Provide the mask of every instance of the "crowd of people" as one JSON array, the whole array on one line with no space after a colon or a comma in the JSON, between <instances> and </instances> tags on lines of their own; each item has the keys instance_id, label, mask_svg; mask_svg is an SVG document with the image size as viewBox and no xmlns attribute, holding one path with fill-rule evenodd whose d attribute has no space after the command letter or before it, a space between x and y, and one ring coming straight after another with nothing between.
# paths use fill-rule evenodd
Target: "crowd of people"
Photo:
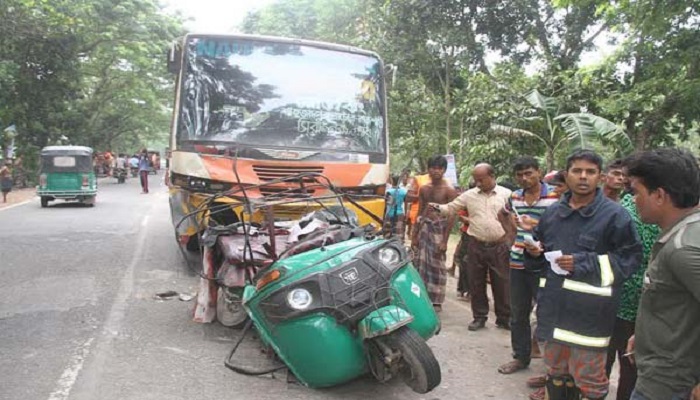
<instances>
[{"instance_id":1,"label":"crowd of people","mask_svg":"<svg viewBox=\"0 0 700 400\"><path fill-rule=\"evenodd\" d=\"M154 170L159 169L160 163L160 155L156 152L150 151L143 149L140 151L130 156L125 153L115 153L111 151L95 152L93 156L93 165L96 175L109 176L113 175L115 169L128 168L138 168L139 160L145 156L147 160L149 169Z\"/></svg>"},{"instance_id":2,"label":"crowd of people","mask_svg":"<svg viewBox=\"0 0 700 400\"><path fill-rule=\"evenodd\" d=\"M412 177L407 171L393 178L386 215L396 235L409 237L415 262L436 311L440 313L445 299L447 277L451 272L446 263L447 242L454 223L459 220L461 237L453 258L459 273L457 298L471 302L472 320L468 326L469 331L479 331L487 325L489 306L487 287L491 286L497 327L511 332L512 359L499 367L498 372L508 374L527 369L533 357L543 357L547 372L527 379L527 384L535 389L529 399L604 399L608 394L610 377L614 363L619 363L618 400L700 400L700 172L697 159L686 150L667 148L637 153L625 159L605 162L591 150L579 150L569 155L564 169L543 174L535 157L520 157L511 168L518 187L510 188L497 184L494 168L484 163L473 166L471 187L460 194L444 177L448 162L442 155L429 158L427 173Z\"/></svg>"},{"instance_id":3,"label":"crowd of people","mask_svg":"<svg viewBox=\"0 0 700 400\"><path fill-rule=\"evenodd\" d=\"M148 180L148 176L151 171L159 169L160 161L160 155L156 152L150 152L145 148L137 153L130 156L124 153L114 154L112 151L98 152L93 155L93 165L96 175L115 176L115 171L124 170L132 170L138 173L143 194L149 193Z\"/></svg>"}]
</instances>

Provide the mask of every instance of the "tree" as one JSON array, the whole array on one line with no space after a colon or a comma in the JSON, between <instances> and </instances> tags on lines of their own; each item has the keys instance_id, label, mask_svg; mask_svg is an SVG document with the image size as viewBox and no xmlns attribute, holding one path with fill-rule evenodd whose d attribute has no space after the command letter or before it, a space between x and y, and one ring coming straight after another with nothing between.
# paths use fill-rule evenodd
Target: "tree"
<instances>
[{"instance_id":1,"label":"tree","mask_svg":"<svg viewBox=\"0 0 700 400\"><path fill-rule=\"evenodd\" d=\"M56 0L51 2L36 0L6 0L0 6L0 45L3 49L0 59L0 125L16 124L20 152L30 164L38 149L66 137L69 143L91 145L99 149L117 144L124 146L139 142L144 135L166 134L169 120L165 106L172 100L161 59L170 41L182 32L181 22L176 18L164 15L155 0L124 0L117 3L105 0Z\"/></svg>"},{"instance_id":2,"label":"tree","mask_svg":"<svg viewBox=\"0 0 700 400\"><path fill-rule=\"evenodd\" d=\"M495 124L491 126L491 130L496 136L513 137L525 137L533 139L540 143L546 150L545 154L547 170L555 169L556 153L563 150L568 152L572 147L579 148L591 148L593 140L603 141L608 140L609 142L624 136L624 131L612 122L604 118L586 113L562 113L562 105L556 98L544 96L538 90L534 90L525 95L525 100L535 109L536 113L522 116L519 120L521 127L508 126ZM626 149L632 146L629 141Z\"/></svg>"},{"instance_id":3,"label":"tree","mask_svg":"<svg viewBox=\"0 0 700 400\"><path fill-rule=\"evenodd\" d=\"M660 6L658 2L643 0L635 2L614 2L600 8L599 13L606 16L608 25L612 25L618 33L620 44L618 51L590 74L605 82L606 92L592 99L593 106L616 120L623 121L628 135L637 150L664 145L674 145L678 140L685 141L692 135L699 135L696 128L700 117L700 104L695 100L700 92L700 4L696 2L668 2Z\"/></svg>"}]
</instances>

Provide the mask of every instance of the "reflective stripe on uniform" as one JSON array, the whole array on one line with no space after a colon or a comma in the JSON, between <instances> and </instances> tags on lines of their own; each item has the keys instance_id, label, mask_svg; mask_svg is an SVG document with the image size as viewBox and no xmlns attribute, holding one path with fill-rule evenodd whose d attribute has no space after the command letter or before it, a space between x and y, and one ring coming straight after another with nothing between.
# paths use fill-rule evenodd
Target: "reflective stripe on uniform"
<instances>
[{"instance_id":1,"label":"reflective stripe on uniform","mask_svg":"<svg viewBox=\"0 0 700 400\"><path fill-rule=\"evenodd\" d=\"M540 278L539 281L539 287L545 287L546 283L546 278Z\"/></svg>"},{"instance_id":2,"label":"reflective stripe on uniform","mask_svg":"<svg viewBox=\"0 0 700 400\"><path fill-rule=\"evenodd\" d=\"M555 328L553 334L553 339L558 340L569 343L576 344L584 346L591 347L603 348L608 347L610 341L610 337L591 337L582 335L569 331L558 328Z\"/></svg>"},{"instance_id":3,"label":"reflective stripe on uniform","mask_svg":"<svg viewBox=\"0 0 700 400\"><path fill-rule=\"evenodd\" d=\"M601 286L605 287L613 284L614 280L614 276L609 257L606 253L605 255L598 255L598 261L600 266Z\"/></svg>"},{"instance_id":4,"label":"reflective stripe on uniform","mask_svg":"<svg viewBox=\"0 0 700 400\"><path fill-rule=\"evenodd\" d=\"M565 289L578 292L601 296L612 297L612 287L609 286L605 287L599 287L582 282L565 279L562 286Z\"/></svg>"}]
</instances>

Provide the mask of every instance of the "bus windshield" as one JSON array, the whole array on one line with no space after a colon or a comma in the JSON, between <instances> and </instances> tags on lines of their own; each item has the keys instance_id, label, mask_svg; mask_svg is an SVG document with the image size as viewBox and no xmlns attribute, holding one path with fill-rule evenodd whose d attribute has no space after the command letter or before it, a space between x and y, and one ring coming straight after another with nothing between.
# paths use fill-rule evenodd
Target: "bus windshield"
<instances>
[{"instance_id":1,"label":"bus windshield","mask_svg":"<svg viewBox=\"0 0 700 400\"><path fill-rule=\"evenodd\" d=\"M385 122L380 60L374 56L291 43L284 43L244 38L191 36L185 44L184 69L181 85L177 133L178 142L196 141L229 142L253 146L312 149L336 149L344 151L370 153L385 153Z\"/></svg>"}]
</instances>

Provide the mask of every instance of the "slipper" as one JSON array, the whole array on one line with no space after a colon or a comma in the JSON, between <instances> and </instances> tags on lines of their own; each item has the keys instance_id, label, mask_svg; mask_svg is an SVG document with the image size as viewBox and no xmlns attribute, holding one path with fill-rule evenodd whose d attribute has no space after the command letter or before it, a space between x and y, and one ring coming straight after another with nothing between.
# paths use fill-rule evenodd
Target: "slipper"
<instances>
[{"instance_id":1,"label":"slipper","mask_svg":"<svg viewBox=\"0 0 700 400\"><path fill-rule=\"evenodd\" d=\"M498 372L502 374L511 374L520 370L527 368L527 366L521 361L516 359L502 365L498 368Z\"/></svg>"},{"instance_id":2,"label":"slipper","mask_svg":"<svg viewBox=\"0 0 700 400\"><path fill-rule=\"evenodd\" d=\"M545 398L545 389L546 388L543 387L539 388L534 392L529 395L529 399L532 400L544 400Z\"/></svg>"},{"instance_id":3,"label":"slipper","mask_svg":"<svg viewBox=\"0 0 700 400\"><path fill-rule=\"evenodd\" d=\"M545 386L546 382L546 377L545 375L542 375L538 376L532 377L527 380L527 386L533 388L540 388Z\"/></svg>"}]
</instances>

